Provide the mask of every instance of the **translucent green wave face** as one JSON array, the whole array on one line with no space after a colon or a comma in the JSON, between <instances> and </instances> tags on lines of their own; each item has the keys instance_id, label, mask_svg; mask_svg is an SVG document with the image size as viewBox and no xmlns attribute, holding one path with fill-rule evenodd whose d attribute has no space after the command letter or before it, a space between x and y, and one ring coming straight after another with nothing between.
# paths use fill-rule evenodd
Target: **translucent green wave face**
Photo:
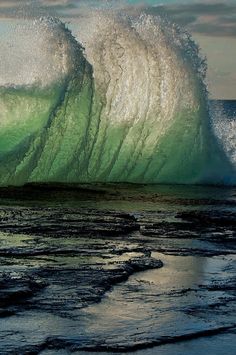
<instances>
[{"instance_id":1,"label":"translucent green wave face","mask_svg":"<svg viewBox=\"0 0 236 355\"><path fill-rule=\"evenodd\" d=\"M1 113L0 146L1 156L13 150L26 138L31 136L42 129L43 126L46 125L49 115L60 94L60 88L53 88L44 90L37 88L29 88L24 87L20 88L0 88L0 101Z\"/></svg>"},{"instance_id":2,"label":"translucent green wave face","mask_svg":"<svg viewBox=\"0 0 236 355\"><path fill-rule=\"evenodd\" d=\"M58 80L50 81L45 85L31 85L12 87L1 87L0 92L1 122L0 127L0 185L20 185L29 182L121 182L144 183L233 183L234 170L211 130L207 105L207 96L204 84L204 64L198 55L198 49L189 36L159 18L141 15L133 18L111 14L97 13L86 19L86 24L81 30L81 38L86 45L85 52L60 22L50 19L48 26L47 20L35 25L43 26L44 34L48 34L53 44L59 38L58 58L63 61L64 75Z\"/></svg>"}]
</instances>

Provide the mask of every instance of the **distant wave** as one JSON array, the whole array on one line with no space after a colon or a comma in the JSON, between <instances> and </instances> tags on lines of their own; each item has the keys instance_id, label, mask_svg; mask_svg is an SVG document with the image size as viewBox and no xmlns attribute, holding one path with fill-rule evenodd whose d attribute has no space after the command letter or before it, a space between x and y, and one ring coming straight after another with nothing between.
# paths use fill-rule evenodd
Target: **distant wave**
<instances>
[{"instance_id":1,"label":"distant wave","mask_svg":"<svg viewBox=\"0 0 236 355\"><path fill-rule=\"evenodd\" d=\"M115 182L193 184L235 184L235 164L231 153L216 135L217 130L213 129L209 111L207 92L204 82L206 69L206 64L199 54L198 48L189 35L177 26L160 17L142 14L132 15L111 12L97 11L82 20L79 35L80 44L62 22L53 18L42 18L20 27L20 35L13 40L12 48L6 48L5 61L0 68L4 73L0 80L0 106L1 110L0 133L0 185L20 185L29 182ZM13 76L12 67L16 68Z\"/></svg>"}]
</instances>

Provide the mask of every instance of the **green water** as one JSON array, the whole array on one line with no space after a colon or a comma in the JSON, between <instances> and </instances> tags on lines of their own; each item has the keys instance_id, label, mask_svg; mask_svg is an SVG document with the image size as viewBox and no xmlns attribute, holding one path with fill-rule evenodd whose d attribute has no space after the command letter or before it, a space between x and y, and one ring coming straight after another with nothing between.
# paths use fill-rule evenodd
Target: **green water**
<instances>
[{"instance_id":1,"label":"green water","mask_svg":"<svg viewBox=\"0 0 236 355\"><path fill-rule=\"evenodd\" d=\"M49 50L52 39L58 42L58 63L64 63L65 73L47 84L0 86L0 186L21 185L31 182L55 182L74 183L113 182L179 184L231 184L235 177L234 170L211 129L204 78L201 72L201 61L198 57L197 48L189 37L176 31L167 31L168 24L149 16L143 16L131 23L125 18L121 23L116 19L109 20L114 22L115 32L111 33L110 26L103 31L87 47L95 51L90 58L61 22L52 19L39 22L33 26L43 27L43 36L49 36ZM166 57L157 60L157 55L161 50ZM160 40L154 48L152 35ZM140 70L142 62L146 63ZM136 57L140 51L140 58Z\"/></svg>"}]
</instances>

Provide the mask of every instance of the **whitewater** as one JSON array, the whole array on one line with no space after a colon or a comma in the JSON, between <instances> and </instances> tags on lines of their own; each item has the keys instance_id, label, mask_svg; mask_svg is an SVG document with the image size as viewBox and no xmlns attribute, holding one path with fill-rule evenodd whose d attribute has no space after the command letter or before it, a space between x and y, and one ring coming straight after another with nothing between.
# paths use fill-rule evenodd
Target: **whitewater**
<instances>
[{"instance_id":1,"label":"whitewater","mask_svg":"<svg viewBox=\"0 0 236 355\"><path fill-rule=\"evenodd\" d=\"M206 62L199 53L199 49L189 34L168 20L158 16L147 15L141 12L108 11L91 11L81 17L77 30L72 33L61 21L52 17L33 18L12 27L6 27L4 35L0 36L1 49L0 72L0 186L21 185L32 182L62 182L66 183L123 182L151 184L212 184L233 185L236 181L236 165L235 124L222 124L222 120L213 120L205 82Z\"/></svg>"}]
</instances>

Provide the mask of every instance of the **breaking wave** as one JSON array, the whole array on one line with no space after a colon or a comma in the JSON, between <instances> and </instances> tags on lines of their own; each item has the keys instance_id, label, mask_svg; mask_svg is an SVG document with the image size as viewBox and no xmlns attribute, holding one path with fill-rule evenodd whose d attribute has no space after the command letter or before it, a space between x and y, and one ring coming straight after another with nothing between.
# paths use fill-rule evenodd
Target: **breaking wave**
<instances>
[{"instance_id":1,"label":"breaking wave","mask_svg":"<svg viewBox=\"0 0 236 355\"><path fill-rule=\"evenodd\" d=\"M19 185L29 182L108 182L206 184L235 184L235 160L216 135L211 123L205 80L206 64L199 54L198 48L188 34L161 17L142 14L126 14L97 11L81 19L78 33L75 39L63 23L53 18L43 18L19 25L14 31L10 30L2 43L0 89L0 185Z\"/></svg>"}]
</instances>

